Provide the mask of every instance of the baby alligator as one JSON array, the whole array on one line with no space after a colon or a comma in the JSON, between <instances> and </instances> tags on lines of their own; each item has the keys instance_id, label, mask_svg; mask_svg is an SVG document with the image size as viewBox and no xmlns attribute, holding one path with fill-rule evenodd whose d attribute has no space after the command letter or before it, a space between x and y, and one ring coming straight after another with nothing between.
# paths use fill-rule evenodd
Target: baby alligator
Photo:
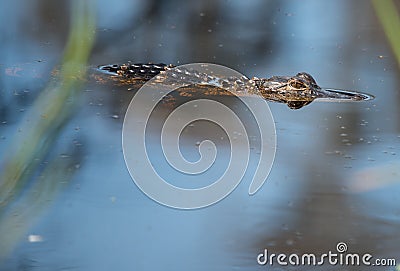
<instances>
[{"instance_id":1,"label":"baby alligator","mask_svg":"<svg viewBox=\"0 0 400 271\"><path fill-rule=\"evenodd\" d=\"M369 100L375 98L371 95L352 91L323 88L319 87L314 79L310 74L303 72L299 73L294 76L274 76L270 78L258 78L254 77L250 79L245 77L237 78L232 77L226 78L221 78L193 70L160 63L158 64L129 63L120 65L119 64L98 66L98 70L106 73L123 80L138 80L147 81L155 77L160 82L172 84L176 83L183 79L190 84L211 85L222 88L231 92L235 95L261 95L265 100L277 102L285 103L292 109L298 109L308 104L317 99L328 101L356 101Z\"/></svg>"}]
</instances>

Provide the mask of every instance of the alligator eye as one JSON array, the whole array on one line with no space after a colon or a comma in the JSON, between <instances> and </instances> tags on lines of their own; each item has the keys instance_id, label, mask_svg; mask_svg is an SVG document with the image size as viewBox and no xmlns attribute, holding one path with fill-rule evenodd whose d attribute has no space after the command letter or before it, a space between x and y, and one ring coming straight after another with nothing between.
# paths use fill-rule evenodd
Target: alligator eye
<instances>
[{"instance_id":1,"label":"alligator eye","mask_svg":"<svg viewBox=\"0 0 400 271\"><path fill-rule=\"evenodd\" d=\"M301 72L296 75L296 76L300 77L315 85L316 85L316 82L314 78L309 74L305 72Z\"/></svg>"},{"instance_id":2,"label":"alligator eye","mask_svg":"<svg viewBox=\"0 0 400 271\"><path fill-rule=\"evenodd\" d=\"M303 83L299 81L295 80L296 81L292 81L289 83L292 88L296 89L300 89L305 88L305 87L304 83Z\"/></svg>"}]
</instances>

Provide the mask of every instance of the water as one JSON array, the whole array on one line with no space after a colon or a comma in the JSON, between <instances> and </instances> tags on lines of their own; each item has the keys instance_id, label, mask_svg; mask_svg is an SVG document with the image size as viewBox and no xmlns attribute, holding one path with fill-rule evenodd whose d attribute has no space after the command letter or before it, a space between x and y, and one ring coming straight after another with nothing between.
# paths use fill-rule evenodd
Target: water
<instances>
[{"instance_id":1,"label":"water","mask_svg":"<svg viewBox=\"0 0 400 271\"><path fill-rule=\"evenodd\" d=\"M184 3L178 2L139 2L123 1L116 5L106 1L97 1L97 38L89 65L126 62L160 62L178 64L201 62L217 63L237 70L248 76L267 77L274 75L290 75L302 71L312 74L320 86L364 91L375 96L376 100L353 103L335 103L315 102L299 110L290 110L285 104L269 103L277 130L277 153L269 178L258 193L251 197L247 194L251 179L249 172L233 193L220 202L208 208L186 211L167 208L151 200L134 185L126 168L122 153L121 136L123 117L134 92L125 91L128 87L90 81L85 85L76 114L64 127L42 164L49 163L57 158L68 161L74 169L70 177L64 176L67 183L41 214L33 213L27 227L0 265L0 270L125 270L129 269L146 270L265 270L266 266L258 266L256 258L265 248L274 253L324 253L335 249L337 242L345 242L351 252L370 253L375 257L399 259L400 190L399 173L400 136L399 125L399 68L370 3L363 1L339 1L324 3L309 0L301 3L291 1L215 2ZM68 7L47 1L36 1L22 4L17 2L3 4L1 65L0 120L0 149L3 157L37 96L52 76L51 70L59 60L68 32ZM197 144L206 136L213 136L220 155L217 166L203 181L210 182L211 177L219 175L226 162L229 151L222 129L200 122L188 127L182 138L183 153L190 160L198 159ZM259 144L255 136L252 155L257 155ZM338 270L336 266L324 265L317 270ZM268 270L298 270L275 265ZM223 98L232 107L237 106L237 101ZM153 152L158 154L157 141L152 141ZM347 270L364 270L368 268L347 267ZM21 224L16 224L7 232L11 233ZM176 182L185 186L185 177ZM165 170L160 157L160 168Z\"/></svg>"}]
</instances>

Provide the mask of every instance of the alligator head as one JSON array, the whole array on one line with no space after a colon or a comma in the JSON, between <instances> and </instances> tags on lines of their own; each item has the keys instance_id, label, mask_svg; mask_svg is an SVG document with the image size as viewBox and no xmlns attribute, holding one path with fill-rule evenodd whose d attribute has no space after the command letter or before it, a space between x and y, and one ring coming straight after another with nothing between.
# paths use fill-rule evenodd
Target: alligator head
<instances>
[{"instance_id":1,"label":"alligator head","mask_svg":"<svg viewBox=\"0 0 400 271\"><path fill-rule=\"evenodd\" d=\"M298 109L310 103L316 99L320 99L340 101L355 101L368 100L373 98L373 96L361 93L350 91L325 88L321 88L310 74L302 72L292 76L276 76L266 79L261 79L253 78L261 93L265 99L286 103L291 109Z\"/></svg>"}]
</instances>

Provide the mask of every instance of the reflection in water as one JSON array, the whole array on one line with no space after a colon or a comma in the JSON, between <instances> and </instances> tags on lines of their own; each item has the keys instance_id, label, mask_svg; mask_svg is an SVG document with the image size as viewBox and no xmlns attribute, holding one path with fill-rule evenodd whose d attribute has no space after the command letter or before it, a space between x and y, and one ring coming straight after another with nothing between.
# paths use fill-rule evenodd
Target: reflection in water
<instances>
[{"instance_id":1,"label":"reflection in water","mask_svg":"<svg viewBox=\"0 0 400 271\"><path fill-rule=\"evenodd\" d=\"M353 175L349 184L349 190L353 192L358 193L379 189L386 186L394 185L399 182L400 170L400 160L396 160L392 161L388 161L384 164L375 166L360 170ZM393 152L392 155L396 155Z\"/></svg>"},{"instance_id":2,"label":"reflection in water","mask_svg":"<svg viewBox=\"0 0 400 271\"><path fill-rule=\"evenodd\" d=\"M368 1L337 1L323 4L315 0L303 2L278 1L204 1L193 3L147 1L143 2L121 1L118 6L111 2L99 0L98 38L91 61L93 65L105 63L162 61L168 63L212 62L235 68L245 74L268 77L274 74L291 74L303 70L308 71L328 86L333 85L339 88L362 89L378 97L373 102L352 104L317 103L300 110L292 111L281 105L270 104L278 130L278 146L277 157L269 179L256 196L248 197L246 179L230 197L209 208L192 212L181 212L159 206L140 193L130 180L122 159L120 135L123 116L133 93L125 90L130 87L89 82L83 94L85 100L77 117L71 120L70 128L86 139L84 163L74 177L75 184L54 205L53 211L36 226L31 228L28 234L41 235L47 241L39 243L22 242L5 263L9 270L18 270L18 266L32 265L42 270L73 268L77 270L133 269L144 270L209 270L258 269L254 258L265 247L278 251L309 251L317 253L332 248L340 241L345 241L351 249L361 252L370 251L381 257L398 257L400 248L397 231L400 219L398 182L356 194L351 185L359 171L371 174L370 168L391 163L399 154L399 94L398 68ZM12 9L16 13L4 14L7 8L0 8L4 22L1 27L8 35L0 53L8 62L1 69L21 63L31 63L49 70L61 50L57 41L66 36L63 17L57 15L63 8L42 0L37 8L32 1L25 10L21 7ZM2 71L0 110L2 124L0 147L2 154L12 138L15 125L21 118L21 109L28 110L32 99L44 84L43 79L26 79L27 85ZM193 157L198 134L185 137L182 149ZM386 173L376 177L384 182L397 178L387 174L388 168L384 166ZM57 138L57 142L66 143L76 140L74 135ZM12 22L30 17L32 27ZM50 31L41 34L44 25ZM18 93L24 93L24 104Z\"/></svg>"}]
</instances>

